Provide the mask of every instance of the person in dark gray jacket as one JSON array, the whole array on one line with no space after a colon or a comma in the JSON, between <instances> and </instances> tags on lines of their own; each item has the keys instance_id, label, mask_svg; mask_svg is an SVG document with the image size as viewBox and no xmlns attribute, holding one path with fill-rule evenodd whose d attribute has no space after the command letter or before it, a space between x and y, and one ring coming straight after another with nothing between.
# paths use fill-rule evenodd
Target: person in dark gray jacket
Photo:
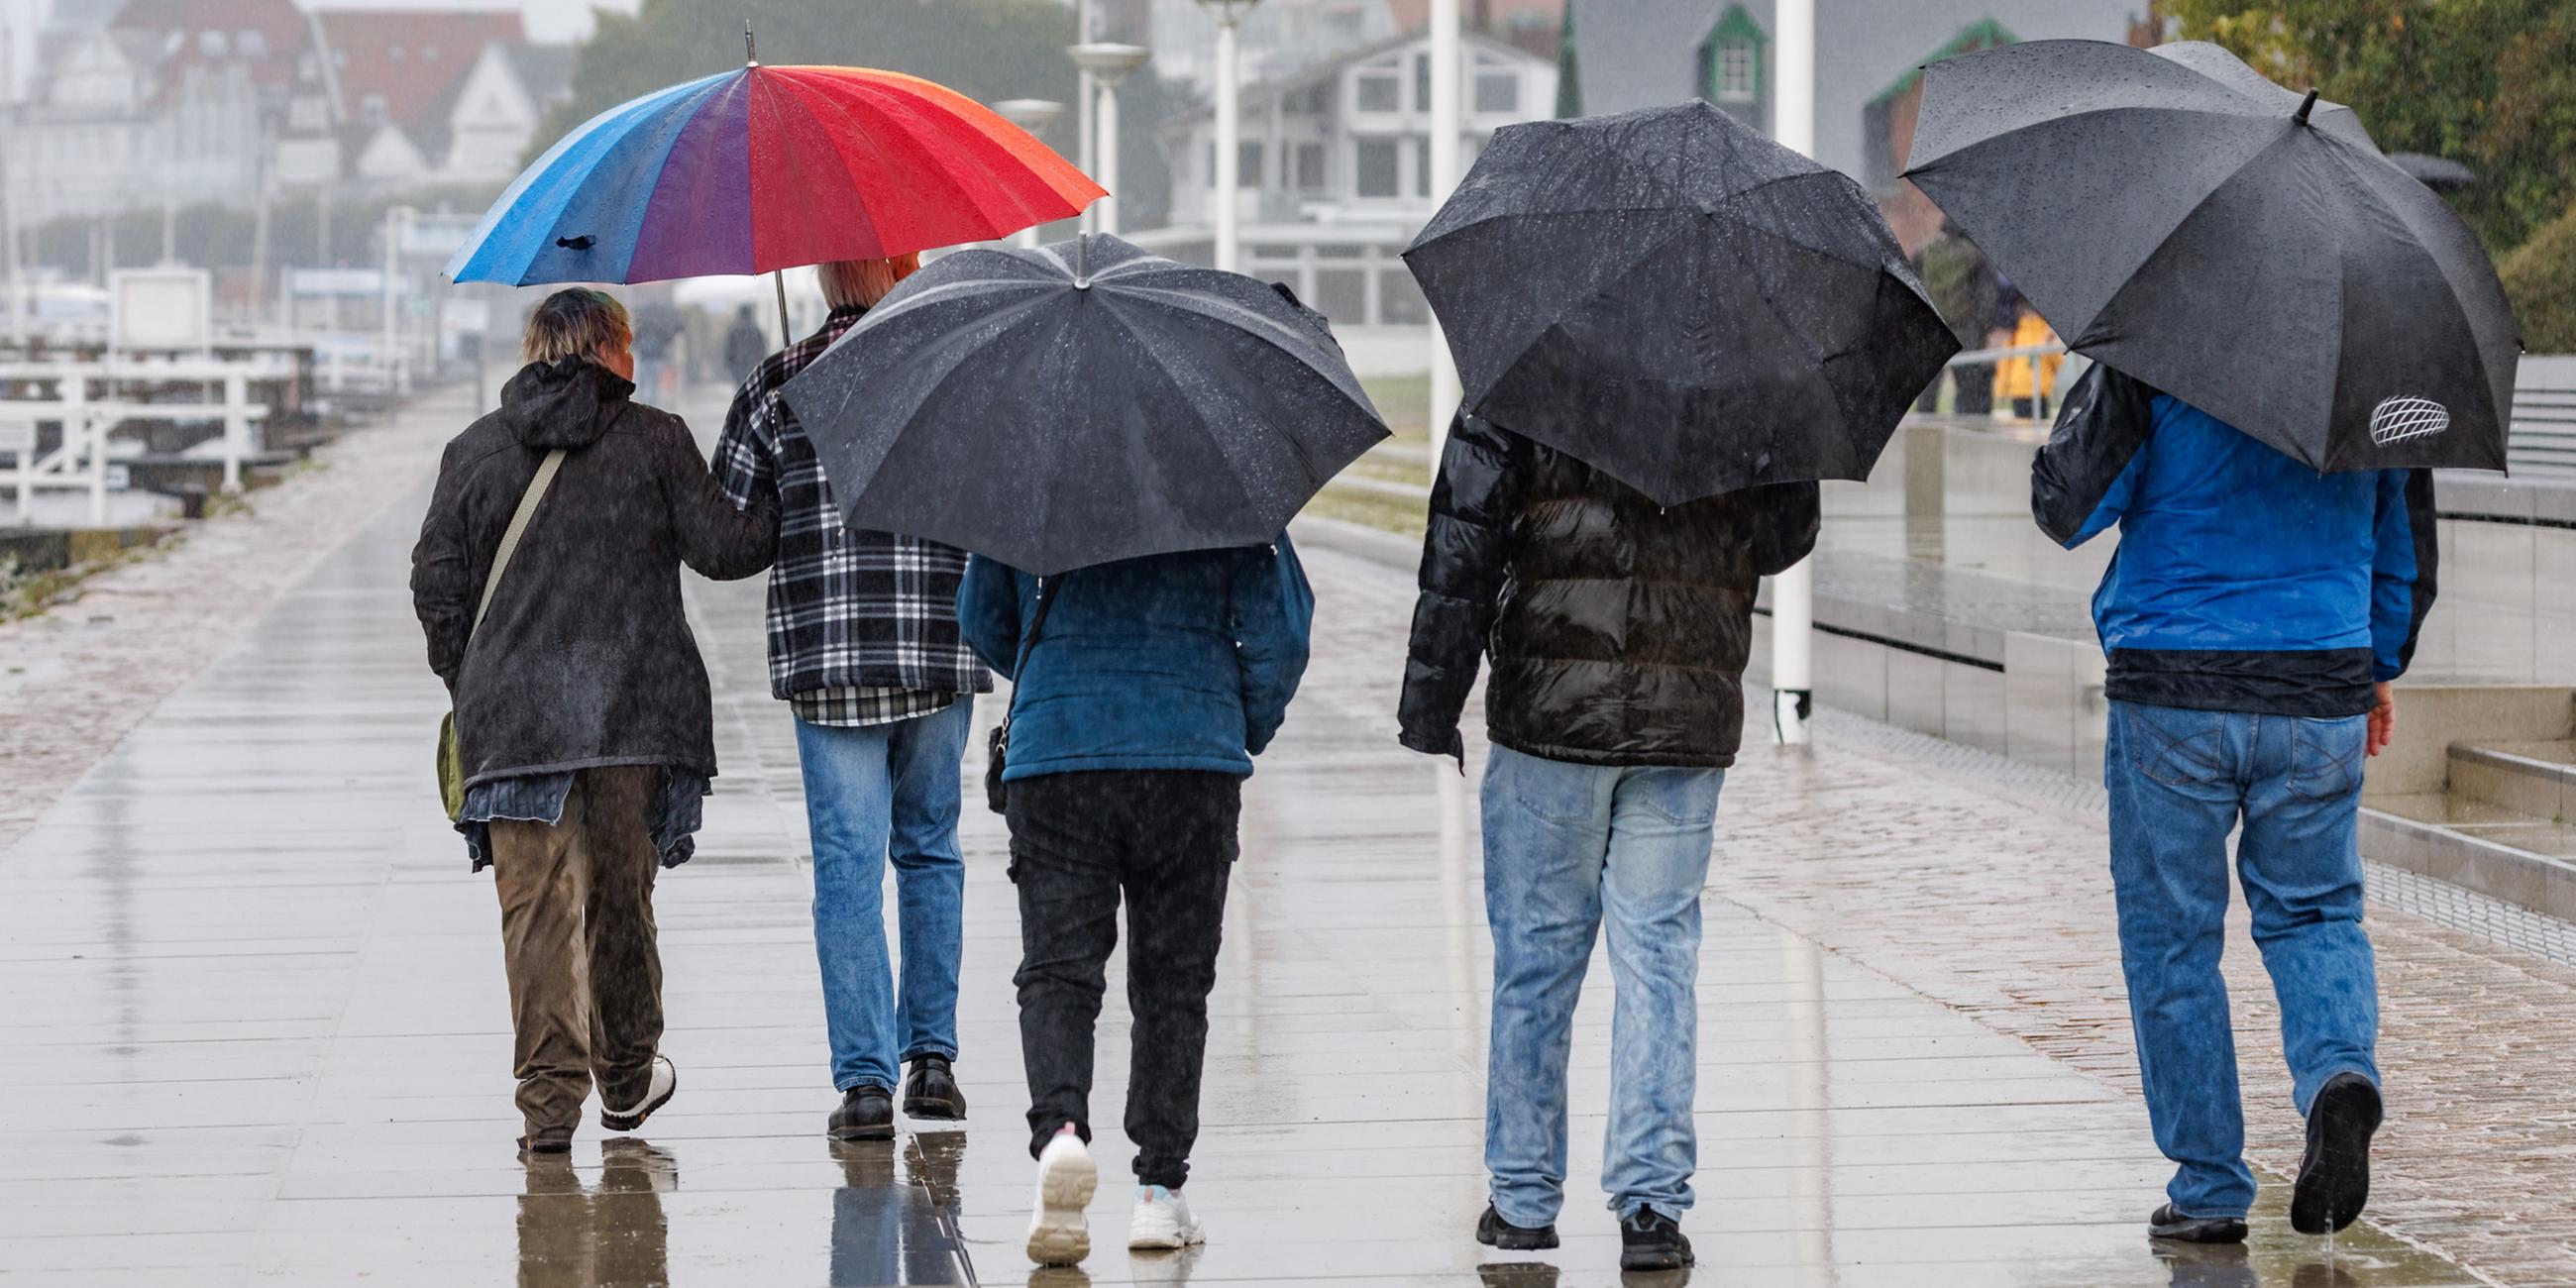
<instances>
[{"instance_id":1,"label":"person in dark gray jacket","mask_svg":"<svg viewBox=\"0 0 2576 1288\"><path fill-rule=\"evenodd\" d=\"M657 1051L663 1023L651 897L657 867L685 861L715 766L708 677L681 608L680 565L714 578L747 578L771 563L778 528L774 508L737 509L717 486L680 418L632 401L631 328L624 308L603 292L574 288L549 297L532 315L523 346L529 364L503 386L502 405L449 443L413 558L412 588L432 667L450 691L466 792L459 821L476 869L497 868L526 1153L565 1152L595 1077L606 1130L633 1131L676 1090L676 1071ZM538 499L499 578L490 577L514 518L531 495ZM550 457L557 462L541 489L533 487Z\"/></svg>"}]
</instances>

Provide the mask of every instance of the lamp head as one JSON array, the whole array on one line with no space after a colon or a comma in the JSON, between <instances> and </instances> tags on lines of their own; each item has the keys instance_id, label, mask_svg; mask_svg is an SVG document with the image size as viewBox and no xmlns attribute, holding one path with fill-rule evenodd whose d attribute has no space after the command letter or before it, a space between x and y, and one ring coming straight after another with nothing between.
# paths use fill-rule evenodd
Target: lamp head
<instances>
[{"instance_id":1,"label":"lamp head","mask_svg":"<svg viewBox=\"0 0 2576 1288\"><path fill-rule=\"evenodd\" d=\"M994 102L990 105L995 112L1011 123L1033 133L1045 130L1063 117L1066 108L1063 103L1050 100L1034 99L1009 99Z\"/></svg>"},{"instance_id":2,"label":"lamp head","mask_svg":"<svg viewBox=\"0 0 2576 1288\"><path fill-rule=\"evenodd\" d=\"M1089 42L1069 47L1068 52L1079 67L1090 72L1103 84L1114 87L1145 64L1150 59L1150 51L1143 46L1100 42Z\"/></svg>"}]
</instances>

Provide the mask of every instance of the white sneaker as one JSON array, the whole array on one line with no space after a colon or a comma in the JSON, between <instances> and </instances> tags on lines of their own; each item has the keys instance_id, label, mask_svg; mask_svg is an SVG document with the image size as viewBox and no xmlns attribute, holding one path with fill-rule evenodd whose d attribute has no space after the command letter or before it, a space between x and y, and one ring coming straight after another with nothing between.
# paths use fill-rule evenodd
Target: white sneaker
<instances>
[{"instance_id":1,"label":"white sneaker","mask_svg":"<svg viewBox=\"0 0 2576 1288\"><path fill-rule=\"evenodd\" d=\"M1156 1185L1138 1187L1128 1246L1133 1250L1176 1249L1205 1242L1204 1229L1181 1193Z\"/></svg>"},{"instance_id":2,"label":"white sneaker","mask_svg":"<svg viewBox=\"0 0 2576 1288\"><path fill-rule=\"evenodd\" d=\"M1085 1210L1097 1187L1097 1167L1080 1135L1069 1124L1050 1141L1038 1158L1038 1180L1026 1250L1032 1262L1042 1266L1072 1266L1087 1257L1089 1242Z\"/></svg>"},{"instance_id":3,"label":"white sneaker","mask_svg":"<svg viewBox=\"0 0 2576 1288\"><path fill-rule=\"evenodd\" d=\"M676 1071L670 1061L657 1054L652 1060L649 1084L642 1101L628 1109L614 1109L603 1103L600 1118L602 1128L614 1132L632 1132L643 1126L650 1114L667 1104L676 1092Z\"/></svg>"}]
</instances>

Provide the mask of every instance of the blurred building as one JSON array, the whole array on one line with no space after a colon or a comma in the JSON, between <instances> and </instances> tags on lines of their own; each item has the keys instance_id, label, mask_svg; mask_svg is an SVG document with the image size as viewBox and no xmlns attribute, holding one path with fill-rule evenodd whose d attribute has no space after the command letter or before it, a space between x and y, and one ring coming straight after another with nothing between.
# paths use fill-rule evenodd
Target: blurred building
<instances>
[{"instance_id":1,"label":"blurred building","mask_svg":"<svg viewBox=\"0 0 2576 1288\"><path fill-rule=\"evenodd\" d=\"M1244 273L1285 282L1339 325L1420 325L1428 320L1428 309L1399 256L1434 210L1428 172L1430 97L1428 36L1417 34L1381 40L1285 75L1245 86L1237 190ZM1551 114L1558 77L1553 61L1488 36L1470 35L1463 42L1469 65L1462 82L1462 165L1470 164L1496 128ZM1213 109L1203 106L1165 120L1160 133L1174 183L1171 227L1134 235L1133 240L1163 254L1202 263L1211 262L1215 156Z\"/></svg>"},{"instance_id":2,"label":"blurred building","mask_svg":"<svg viewBox=\"0 0 2576 1288\"><path fill-rule=\"evenodd\" d=\"M8 224L23 229L55 218L209 202L248 208L281 191L381 189L443 184L498 187L516 172L546 110L569 93L570 51L528 43L516 14L486 11L308 12L289 0L79 0L55 4L39 34L35 72L13 103L0 93L0 159Z\"/></svg>"},{"instance_id":3,"label":"blurred building","mask_svg":"<svg viewBox=\"0 0 2576 1288\"><path fill-rule=\"evenodd\" d=\"M1938 232L1939 214L1900 177L1911 141L1922 64L1960 53L2024 40L2070 38L2128 41L2153 31L2150 0L1817 0L1816 158L1859 179L1878 195L1909 251ZM1567 0L1560 64L1562 95L1555 112L1561 116L1611 113L1702 98L1768 132L1774 123L1773 0Z\"/></svg>"}]
</instances>

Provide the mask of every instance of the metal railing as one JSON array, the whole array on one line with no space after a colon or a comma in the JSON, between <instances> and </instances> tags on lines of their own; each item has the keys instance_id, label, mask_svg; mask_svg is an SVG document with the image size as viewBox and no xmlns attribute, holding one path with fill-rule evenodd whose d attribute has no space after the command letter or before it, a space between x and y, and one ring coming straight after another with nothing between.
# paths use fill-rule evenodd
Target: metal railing
<instances>
[{"instance_id":1,"label":"metal railing","mask_svg":"<svg viewBox=\"0 0 2576 1288\"><path fill-rule=\"evenodd\" d=\"M40 489L88 491L92 526L105 526L111 479L108 441L118 425L135 420L221 421L223 491L240 491L244 458L259 449L254 434L271 409L250 399L251 382L292 377L292 365L276 360L181 359L172 361L62 359L0 362L0 388L51 385L51 396L0 396L0 452L15 456L15 470L0 474L0 480L14 487L18 524L31 523L33 493ZM198 386L199 398L141 401L129 396L137 387ZM62 440L51 453L37 455L37 425L54 421L62 426ZM205 392L219 386L220 398L204 397Z\"/></svg>"}]
</instances>

